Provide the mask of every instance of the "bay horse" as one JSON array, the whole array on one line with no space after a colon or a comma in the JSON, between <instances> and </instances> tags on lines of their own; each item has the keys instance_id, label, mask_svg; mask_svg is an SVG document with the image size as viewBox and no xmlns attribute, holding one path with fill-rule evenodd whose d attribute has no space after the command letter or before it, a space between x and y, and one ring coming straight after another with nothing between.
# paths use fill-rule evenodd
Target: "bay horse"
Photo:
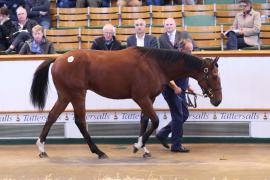
<instances>
[{"instance_id":1,"label":"bay horse","mask_svg":"<svg viewBox=\"0 0 270 180\"><path fill-rule=\"evenodd\" d=\"M211 104L218 106L222 100L221 82L219 77L217 64L218 58L214 60L210 59L203 59L174 50L157 49L138 47L134 47L116 51L77 50L68 52L54 59L46 60L36 69L32 82L30 94L32 104L42 110L45 106L48 86L48 73L50 65L53 63L51 70L52 78L57 91L58 97L53 107L49 113L47 120L39 137L36 143L40 152L39 156L42 158L48 156L45 150L44 144L50 128L70 102L74 109L75 123L86 141L92 153L96 153L99 159L109 158L106 154L98 148L87 131L85 117L86 113L85 104L86 94L87 90L91 90L104 97L115 99L126 99L131 98L137 103L142 110L143 114L150 118L152 123L150 128L146 131L141 121L141 128L139 141L136 143L136 148L143 148L149 137L159 125L159 120L154 110L153 105L154 99L162 92L164 85L168 84L170 80L186 77L191 77L197 80L202 90L210 99Z\"/></svg>"}]
</instances>

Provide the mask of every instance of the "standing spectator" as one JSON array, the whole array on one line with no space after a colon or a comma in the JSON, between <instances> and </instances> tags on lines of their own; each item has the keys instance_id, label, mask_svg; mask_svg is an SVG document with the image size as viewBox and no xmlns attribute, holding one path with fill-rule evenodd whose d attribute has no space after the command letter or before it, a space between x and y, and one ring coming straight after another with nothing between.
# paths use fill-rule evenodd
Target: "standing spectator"
<instances>
[{"instance_id":1,"label":"standing spectator","mask_svg":"<svg viewBox=\"0 0 270 180\"><path fill-rule=\"evenodd\" d=\"M20 50L19 54L52 54L56 53L52 42L49 42L44 36L44 30L42 26L38 25L37 25L33 27L32 32L32 38L24 43L23 47Z\"/></svg>"},{"instance_id":2,"label":"standing spectator","mask_svg":"<svg viewBox=\"0 0 270 180\"><path fill-rule=\"evenodd\" d=\"M115 27L111 24L107 24L103 26L103 36L96 39L94 41L92 45L91 49L100 50L118 50L122 49L121 44L117 39L116 41L115 32Z\"/></svg>"},{"instance_id":3,"label":"standing spectator","mask_svg":"<svg viewBox=\"0 0 270 180\"><path fill-rule=\"evenodd\" d=\"M27 12L29 18L37 21L43 28L48 29L51 27L50 9L50 1L48 0L25 0L25 5Z\"/></svg>"},{"instance_id":4,"label":"standing spectator","mask_svg":"<svg viewBox=\"0 0 270 180\"><path fill-rule=\"evenodd\" d=\"M24 6L25 4L24 0L0 0L0 7L4 7L3 6L7 7L7 8L10 12L10 18L12 21L16 21L18 20L17 18L16 9L20 6Z\"/></svg>"},{"instance_id":5,"label":"standing spectator","mask_svg":"<svg viewBox=\"0 0 270 180\"><path fill-rule=\"evenodd\" d=\"M169 148L169 146L166 142L169 134L172 133L171 142L172 143L171 150L173 152L188 152L190 151L182 146L183 126L184 123L188 117L188 110L184 104L185 100L183 95L188 87L188 81L185 79L179 79L174 81L170 81L169 85L166 85L162 94L164 98L168 104L171 114L172 121L166 126L160 130L156 136L159 141L161 142L164 147ZM178 43L186 39L191 39L190 35L186 31L180 32L181 31L176 31L176 27L175 20L171 18L165 19L164 27L166 32L160 36L159 40L160 44L160 48L169 49L178 49ZM188 40L190 41L189 46L191 46L193 51L193 40Z\"/></svg>"},{"instance_id":6,"label":"standing spectator","mask_svg":"<svg viewBox=\"0 0 270 180\"><path fill-rule=\"evenodd\" d=\"M11 40L12 34L16 32L16 28L9 17L9 11L6 7L2 7L1 9L0 7L0 51L2 51L8 48L11 43Z\"/></svg>"},{"instance_id":7,"label":"standing spectator","mask_svg":"<svg viewBox=\"0 0 270 180\"><path fill-rule=\"evenodd\" d=\"M136 19L134 25L135 29L135 33L134 35L130 35L127 40L127 47L133 46L150 47L154 48L158 48L158 45L156 37L149 35L145 33L146 23L143 19Z\"/></svg>"},{"instance_id":8,"label":"standing spectator","mask_svg":"<svg viewBox=\"0 0 270 180\"><path fill-rule=\"evenodd\" d=\"M76 0L57 0L57 7L62 8L72 8L76 7Z\"/></svg>"},{"instance_id":9,"label":"standing spectator","mask_svg":"<svg viewBox=\"0 0 270 180\"><path fill-rule=\"evenodd\" d=\"M19 53L20 49L26 40L30 39L31 38L32 30L33 27L38 24L35 20L28 19L26 9L20 6L17 10L17 14L18 22L16 22L16 30L17 30L13 35L11 40L12 42L8 49L4 51L4 53L9 54L14 50L18 51Z\"/></svg>"},{"instance_id":10,"label":"standing spectator","mask_svg":"<svg viewBox=\"0 0 270 180\"><path fill-rule=\"evenodd\" d=\"M228 39L227 41L227 45L226 49L229 50L233 50L240 49L246 47L255 46L259 45L259 36L261 25L260 13L252 9L252 2L249 0L240 0L239 3L240 8L242 8L242 12L238 13L235 18L233 25L231 29L225 33Z\"/></svg>"}]
</instances>

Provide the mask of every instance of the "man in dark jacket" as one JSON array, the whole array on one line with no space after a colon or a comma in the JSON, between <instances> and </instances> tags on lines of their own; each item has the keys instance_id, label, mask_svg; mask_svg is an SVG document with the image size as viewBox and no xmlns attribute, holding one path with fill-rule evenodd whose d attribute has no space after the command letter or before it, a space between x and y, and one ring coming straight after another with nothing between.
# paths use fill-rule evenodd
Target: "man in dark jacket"
<instances>
[{"instance_id":1,"label":"man in dark jacket","mask_svg":"<svg viewBox=\"0 0 270 180\"><path fill-rule=\"evenodd\" d=\"M111 24L105 24L103 28L103 36L96 39L94 41L92 45L91 49L100 50L118 50L122 49L121 43L117 40L116 41L115 32L115 27Z\"/></svg>"},{"instance_id":2,"label":"man in dark jacket","mask_svg":"<svg viewBox=\"0 0 270 180\"><path fill-rule=\"evenodd\" d=\"M158 48L158 45L156 37L149 35L145 33L146 23L143 19L137 19L134 24L135 30L135 34L128 37L127 42L127 47L133 46L148 47L154 48Z\"/></svg>"},{"instance_id":3,"label":"man in dark jacket","mask_svg":"<svg viewBox=\"0 0 270 180\"><path fill-rule=\"evenodd\" d=\"M171 114L172 121L166 126L161 129L156 135L157 138L162 144L165 148L169 148L169 145L167 143L167 139L170 133L172 133L171 140L172 145L171 146L171 151L176 152L185 153L190 151L182 146L183 128L184 123L187 119L189 115L188 110L186 106L184 93L188 88L188 78L183 79L178 79L174 81L170 81L168 85L164 86L164 91L161 93L168 104ZM189 54L193 49L194 43L187 31L183 31L181 32L176 30L176 24L174 19L169 18L164 21L164 27L166 32L160 36L159 40L160 44L160 48L169 49L177 49L179 42L185 42L180 49L188 50ZM182 41L186 39L190 39L187 41Z\"/></svg>"},{"instance_id":4,"label":"man in dark jacket","mask_svg":"<svg viewBox=\"0 0 270 180\"><path fill-rule=\"evenodd\" d=\"M50 1L48 0L25 0L25 5L27 12L29 18L37 21L43 28L48 29L51 27L50 9Z\"/></svg>"}]
</instances>

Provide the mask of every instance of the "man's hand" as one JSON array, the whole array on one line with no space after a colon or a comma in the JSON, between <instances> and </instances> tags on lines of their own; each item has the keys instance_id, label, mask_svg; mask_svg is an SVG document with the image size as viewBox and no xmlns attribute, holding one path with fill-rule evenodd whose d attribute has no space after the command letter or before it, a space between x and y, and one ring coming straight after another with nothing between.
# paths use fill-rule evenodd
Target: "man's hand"
<instances>
[{"instance_id":1,"label":"man's hand","mask_svg":"<svg viewBox=\"0 0 270 180\"><path fill-rule=\"evenodd\" d=\"M40 15L44 15L43 16L48 14L48 12L44 11L40 11Z\"/></svg>"},{"instance_id":2,"label":"man's hand","mask_svg":"<svg viewBox=\"0 0 270 180\"><path fill-rule=\"evenodd\" d=\"M180 93L181 95L182 90L179 86L175 86L177 87L174 87L174 90L175 94L179 95Z\"/></svg>"}]
</instances>

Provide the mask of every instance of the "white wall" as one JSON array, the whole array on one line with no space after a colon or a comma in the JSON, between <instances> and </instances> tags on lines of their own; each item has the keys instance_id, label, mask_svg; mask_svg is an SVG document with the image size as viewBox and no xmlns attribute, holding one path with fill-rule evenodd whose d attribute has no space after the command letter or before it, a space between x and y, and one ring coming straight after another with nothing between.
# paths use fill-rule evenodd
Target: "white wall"
<instances>
[{"instance_id":1,"label":"white wall","mask_svg":"<svg viewBox=\"0 0 270 180\"><path fill-rule=\"evenodd\" d=\"M223 94L223 101L218 108L270 108L270 95L269 91L270 87L270 62L269 57L236 57L232 58L220 58L219 63L220 74L222 82ZM34 110L33 106L30 103L29 96L29 92L34 71L42 61L27 61L23 62L17 61L11 62L0 62L0 80L1 84L0 93L0 111L13 111ZM86 105L88 109L98 109L139 108L132 100L114 100L101 97L92 92L88 92ZM50 81L49 95L47 99L47 103L45 109L49 110L53 105L57 97L51 78ZM198 98L198 108L213 108L208 99ZM154 105L157 108L168 108L162 96L158 96ZM191 79L191 83L198 93L201 91L197 84L198 83Z\"/></svg>"}]
</instances>

